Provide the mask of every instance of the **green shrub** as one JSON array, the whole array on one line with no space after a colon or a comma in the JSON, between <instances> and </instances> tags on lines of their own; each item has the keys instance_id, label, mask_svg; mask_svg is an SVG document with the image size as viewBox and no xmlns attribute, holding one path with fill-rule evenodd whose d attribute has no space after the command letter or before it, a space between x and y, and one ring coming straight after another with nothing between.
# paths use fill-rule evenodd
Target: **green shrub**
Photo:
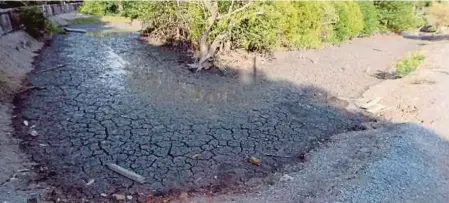
<instances>
[{"instance_id":1,"label":"green shrub","mask_svg":"<svg viewBox=\"0 0 449 203\"><path fill-rule=\"evenodd\" d=\"M47 23L46 25L46 20L41 9L38 7L24 7L26 8L21 8L20 13L20 18L23 23L25 27L25 31L30 35L33 37L37 38L42 37L42 32L40 31L44 31L46 29Z\"/></svg>"},{"instance_id":2,"label":"green shrub","mask_svg":"<svg viewBox=\"0 0 449 203\"><path fill-rule=\"evenodd\" d=\"M335 33L334 39L337 42L343 41L351 38L359 36L362 31L364 26L363 21L363 15L358 4L355 2L351 2L334 2L334 5L339 18L337 23L334 25Z\"/></svg>"},{"instance_id":3,"label":"green shrub","mask_svg":"<svg viewBox=\"0 0 449 203\"><path fill-rule=\"evenodd\" d=\"M328 2L326 3L322 3L322 8L323 16L321 25L322 29L320 37L321 37L323 42L332 42L334 39L334 26L338 21L339 17L335 8L333 4Z\"/></svg>"},{"instance_id":4,"label":"green shrub","mask_svg":"<svg viewBox=\"0 0 449 203\"><path fill-rule=\"evenodd\" d=\"M409 2L357 2L353 1L341 2L304 2L286 1L282 2L268 1L257 1L243 11L239 12L224 20L217 20L208 34L208 42L211 43L216 36L226 34L224 41L233 48L241 48L251 51L270 51L281 48L293 49L302 48L313 48L318 47L327 42L339 42L359 36L372 34L382 27L397 31L416 24L416 17L414 13L414 4ZM208 19L211 15L202 2L174 2L170 1L138 2L123 1L101 2L91 2L87 1L80 11L96 15L104 15L110 13L116 14L143 21L147 27L146 33L170 43L176 44L181 41L187 43L190 47L195 49L199 47L198 41L208 25ZM228 12L231 1L218 1L219 14L224 15ZM240 8L248 2L234 1L233 10ZM407 19L401 19L403 15Z\"/></svg>"},{"instance_id":5,"label":"green shrub","mask_svg":"<svg viewBox=\"0 0 449 203\"><path fill-rule=\"evenodd\" d=\"M53 25L49 22L47 20L46 25L46 30L47 30L54 34L66 34L67 32L63 29L59 27L57 27Z\"/></svg>"},{"instance_id":6,"label":"green shrub","mask_svg":"<svg viewBox=\"0 0 449 203\"><path fill-rule=\"evenodd\" d=\"M382 1L378 2L375 2L375 6L379 9L379 17L380 23L384 30L390 30L394 32L398 32L406 30L417 27L419 23L418 19L415 13L415 7L412 2L394 1Z\"/></svg>"},{"instance_id":7,"label":"green shrub","mask_svg":"<svg viewBox=\"0 0 449 203\"><path fill-rule=\"evenodd\" d=\"M288 42L283 44L284 46L292 48L314 48L319 46L322 41L321 36L323 19L324 15L324 11L321 2L293 2L293 8L290 12L288 16L283 17L285 25L283 31L286 34L285 39Z\"/></svg>"},{"instance_id":8,"label":"green shrub","mask_svg":"<svg viewBox=\"0 0 449 203\"><path fill-rule=\"evenodd\" d=\"M104 2L98 1L85 1L80 9L80 12L86 14L94 15L98 16L102 16L106 15L106 6Z\"/></svg>"},{"instance_id":9,"label":"green shrub","mask_svg":"<svg viewBox=\"0 0 449 203\"><path fill-rule=\"evenodd\" d=\"M361 10L363 15L364 27L362 33L362 34L367 35L371 35L377 31L378 29L379 24L378 11L374 5L372 1L360 1L359 4Z\"/></svg>"},{"instance_id":10,"label":"green shrub","mask_svg":"<svg viewBox=\"0 0 449 203\"><path fill-rule=\"evenodd\" d=\"M253 8L247 13L261 13L258 15L247 15L240 21L233 31L232 39L235 47L241 47L247 50L257 50L259 51L264 50L268 51L272 50L281 45L282 25L282 21L283 15L280 11L284 6L285 2L280 2L276 3L271 2L267 3L263 3L259 6Z\"/></svg>"},{"instance_id":11,"label":"green shrub","mask_svg":"<svg viewBox=\"0 0 449 203\"><path fill-rule=\"evenodd\" d=\"M71 24L100 24L101 22L100 17L94 16L90 17L82 18L77 18L70 21Z\"/></svg>"},{"instance_id":12,"label":"green shrub","mask_svg":"<svg viewBox=\"0 0 449 203\"><path fill-rule=\"evenodd\" d=\"M413 53L400 61L396 64L396 68L397 74L399 77L403 77L413 72L421 65L425 58L425 57L423 54L419 53Z\"/></svg>"}]
</instances>

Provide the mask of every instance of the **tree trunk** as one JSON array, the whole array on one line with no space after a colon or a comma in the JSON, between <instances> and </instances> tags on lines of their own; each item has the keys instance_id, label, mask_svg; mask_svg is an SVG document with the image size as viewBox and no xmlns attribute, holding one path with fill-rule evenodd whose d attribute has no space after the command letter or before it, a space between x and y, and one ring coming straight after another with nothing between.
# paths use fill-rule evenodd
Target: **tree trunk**
<instances>
[{"instance_id":1,"label":"tree trunk","mask_svg":"<svg viewBox=\"0 0 449 203\"><path fill-rule=\"evenodd\" d=\"M209 69L213 65L207 62L214 57L217 50L225 37L229 35L230 30L224 33L217 35L214 39L210 45L208 42L208 36L216 21L229 17L236 13L241 11L248 7L251 3L251 2L240 8L232 11L233 4L234 6L234 1L232 1L229 9L227 14L220 16L218 9L218 2L216 1L213 2L206 0L203 2L206 9L210 12L210 16L207 21L208 22L208 26L204 32L203 32L199 41L200 50L199 51L199 56L196 56L195 63L193 64L188 64L189 67L198 71L205 69Z\"/></svg>"}]
</instances>

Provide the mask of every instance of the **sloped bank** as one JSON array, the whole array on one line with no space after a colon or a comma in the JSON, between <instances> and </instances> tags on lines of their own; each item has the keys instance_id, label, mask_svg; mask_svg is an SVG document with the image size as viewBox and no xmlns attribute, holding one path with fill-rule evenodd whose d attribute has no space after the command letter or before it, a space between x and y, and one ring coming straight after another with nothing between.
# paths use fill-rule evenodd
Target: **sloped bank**
<instances>
[{"instance_id":1,"label":"sloped bank","mask_svg":"<svg viewBox=\"0 0 449 203\"><path fill-rule=\"evenodd\" d=\"M23 31L17 31L4 36L0 37L0 56L1 60L0 67L0 149L1 153L0 160L0 169L2 172L0 175L0 202L25 202L26 198L33 193L38 193L45 188L38 184L31 184L26 181L33 177L31 167L35 165L30 162L27 156L19 150L19 141L11 136L14 130L11 121L13 117L12 112L14 107L11 103L14 95L22 90L22 81L33 68L32 64L34 56L36 56L35 52L42 48L43 43L36 40Z\"/></svg>"}]
</instances>

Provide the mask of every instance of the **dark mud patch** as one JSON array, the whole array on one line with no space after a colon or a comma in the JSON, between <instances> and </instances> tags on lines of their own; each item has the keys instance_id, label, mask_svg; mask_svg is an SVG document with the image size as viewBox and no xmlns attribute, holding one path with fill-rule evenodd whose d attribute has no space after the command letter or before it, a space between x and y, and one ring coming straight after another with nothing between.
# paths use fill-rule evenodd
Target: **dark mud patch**
<instances>
[{"instance_id":1,"label":"dark mud patch","mask_svg":"<svg viewBox=\"0 0 449 203\"><path fill-rule=\"evenodd\" d=\"M213 73L193 73L181 68L177 55L142 43L136 35L109 36L101 38L78 34L56 37L49 47L45 48L36 61L37 71L63 63L67 68L44 72L35 72L30 75L30 85L47 88L16 96L16 136L23 140L23 149L45 168L43 175L46 181L73 197L104 201L103 193L109 197L115 193L147 197L154 192L160 197L180 193L175 191L187 191L191 193L244 192L260 184L269 184L271 174L288 164L304 162L308 151L327 141L332 134L355 130L354 126L372 119L366 116L350 113L335 105L335 99L325 91L313 86L298 86L285 81L273 81L259 73L256 80L241 80L240 76L224 76ZM116 163L148 178L146 184L137 184L107 169L105 163ZM23 126L24 119L40 134L36 137L28 136L28 129ZM250 156L258 157L262 163L258 166L247 162ZM96 181L91 185L85 185L91 179Z\"/></svg>"}]
</instances>

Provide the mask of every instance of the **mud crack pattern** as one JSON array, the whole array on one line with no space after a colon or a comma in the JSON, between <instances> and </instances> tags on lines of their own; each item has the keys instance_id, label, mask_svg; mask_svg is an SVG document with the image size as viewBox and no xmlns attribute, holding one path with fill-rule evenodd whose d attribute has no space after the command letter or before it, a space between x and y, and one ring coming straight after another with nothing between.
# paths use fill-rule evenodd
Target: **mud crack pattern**
<instances>
[{"instance_id":1,"label":"mud crack pattern","mask_svg":"<svg viewBox=\"0 0 449 203\"><path fill-rule=\"evenodd\" d=\"M39 56L35 73L30 76L32 85L46 88L19 96L18 125L18 136L24 139L24 148L36 162L44 164L52 171L51 183L87 196L98 197L100 193L111 193L124 190L133 191L167 191L173 188L189 189L213 186L231 186L244 184L256 179L265 177L285 164L299 161L301 152L312 148L333 134L346 131L361 122L361 118L333 107L327 102L325 93L315 88L307 87L295 87L285 82L268 80L262 75L251 85L243 85L234 77L203 73L194 74L179 68L176 56L171 57L159 47L152 47L139 41L137 35L124 35L97 37L80 34L71 34L64 36L58 36ZM147 183L139 185L106 169L105 163L114 163L147 177ZM27 119L39 134L35 138L28 135L28 129L19 123ZM262 161L261 166L254 166L247 161L249 156L259 157ZM60 64L65 66L51 71L38 72ZM85 182L95 178L94 184L85 187Z\"/></svg>"}]
</instances>

